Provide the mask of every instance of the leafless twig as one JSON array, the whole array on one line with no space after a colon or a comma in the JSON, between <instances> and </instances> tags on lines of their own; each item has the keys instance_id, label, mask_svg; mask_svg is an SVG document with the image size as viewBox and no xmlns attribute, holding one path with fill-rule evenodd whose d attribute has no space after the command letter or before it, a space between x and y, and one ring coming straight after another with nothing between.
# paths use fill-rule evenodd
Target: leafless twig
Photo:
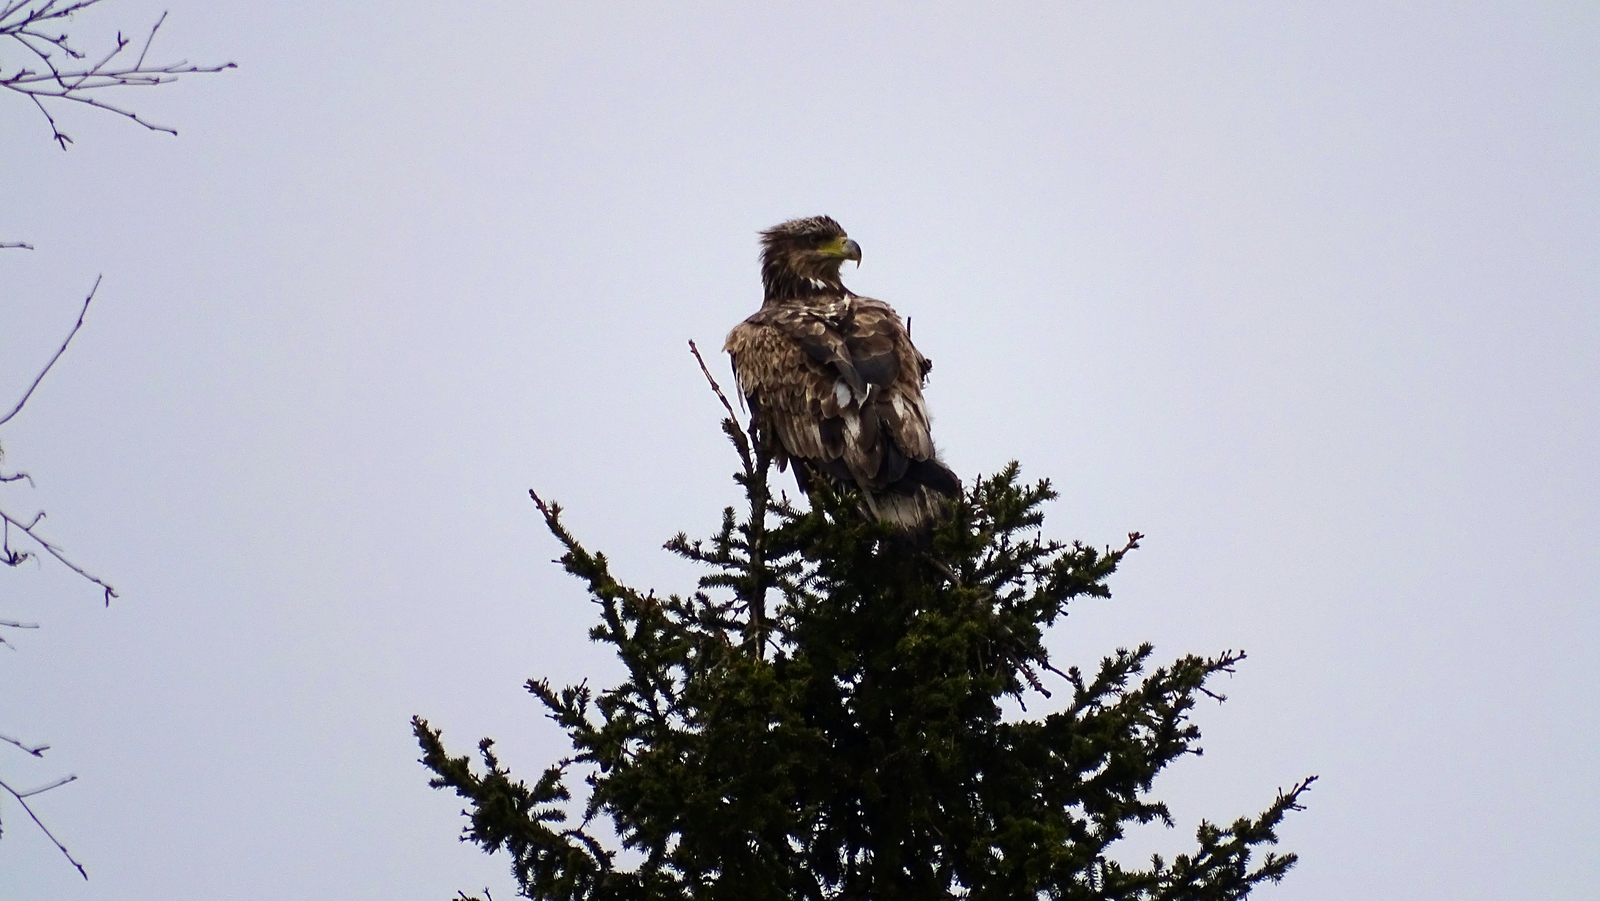
<instances>
[{"instance_id":1,"label":"leafless twig","mask_svg":"<svg viewBox=\"0 0 1600 901\"><path fill-rule=\"evenodd\" d=\"M17 791L4 781L0 781L0 788L11 795L22 807L39 828L55 845L78 871L87 881L87 872L81 863L74 859L66 847L54 836L28 804L26 799L69 783L77 779L76 775L69 775L40 788L22 792Z\"/></svg>"},{"instance_id":2,"label":"leafless twig","mask_svg":"<svg viewBox=\"0 0 1600 901\"><path fill-rule=\"evenodd\" d=\"M24 623L16 621L6 620L0 620L0 627L4 627L24 629L36 629L40 627L37 623ZM5 562L9 565L17 565L9 563L9 558L13 555L8 547L5 551L5 558L0 558L0 562ZM15 646L5 639L3 635L0 635L0 645L5 645L15 650ZM14 742L14 740L8 739L4 740ZM0 739L4 739L4 736L0 736Z\"/></svg>"},{"instance_id":3,"label":"leafless twig","mask_svg":"<svg viewBox=\"0 0 1600 901\"><path fill-rule=\"evenodd\" d=\"M95 6L103 0L0 0L0 87L28 99L44 118L56 143L65 151L72 140L60 127L53 112L63 102L100 109L134 121L149 130L177 135L176 129L147 120L134 111L105 99L110 88L152 86L172 82L184 75L213 73L236 67L232 62L211 66L193 65L187 62L147 63L152 44L167 15L163 11L137 48L119 31L106 51L92 56L81 50L65 30L72 15ZM14 550L9 543L13 526L65 566L103 589L107 605L117 594L111 586L66 558L58 548L33 530L45 516L41 511L25 522L0 509L0 564L16 566L37 555L32 550ZM79 332L101 280L97 277L69 334L14 405L0 420L1 426L15 418ZM13 797L41 830L86 880L86 870L51 832L31 807L27 799L77 779L70 775L32 791L19 791L0 780L0 788ZM0 741L38 758L49 746L32 746L2 734ZM24 473L0 474L0 484L31 479ZM33 249L31 243L0 241L0 249ZM37 628L36 624L0 620L0 627Z\"/></svg>"},{"instance_id":4,"label":"leafless twig","mask_svg":"<svg viewBox=\"0 0 1600 901\"><path fill-rule=\"evenodd\" d=\"M742 426L729 401L706 365L694 341L689 339L689 346L706 379L728 414L728 432L733 438L748 471L754 470L754 457L752 453L752 444L755 439L753 419L749 427Z\"/></svg>"},{"instance_id":5,"label":"leafless twig","mask_svg":"<svg viewBox=\"0 0 1600 901\"><path fill-rule=\"evenodd\" d=\"M732 420L737 423L738 419L730 403L714 378L709 371L693 339L688 342L692 352L709 384Z\"/></svg>"},{"instance_id":6,"label":"leafless twig","mask_svg":"<svg viewBox=\"0 0 1600 901\"><path fill-rule=\"evenodd\" d=\"M237 67L233 62L210 66L191 65L186 61L165 64L145 63L149 49L167 14L163 13L147 34L136 59L129 62L121 55L134 43L118 31L114 47L95 61L74 46L68 33L45 30L63 27L67 18L103 0L0 0L0 39L8 39L21 63L0 62L0 86L26 96L46 119L54 139L64 151L73 140L60 129L44 101L64 100L100 109L128 118L148 129L177 135L176 129L150 122L131 110L100 99L97 93L107 88L151 86L173 82L183 75L214 73Z\"/></svg>"},{"instance_id":7,"label":"leafless twig","mask_svg":"<svg viewBox=\"0 0 1600 901\"><path fill-rule=\"evenodd\" d=\"M34 757L43 757L43 752L51 747L47 744L32 746L28 745L15 738L0 734L0 742L8 743L13 745Z\"/></svg>"},{"instance_id":8,"label":"leafless twig","mask_svg":"<svg viewBox=\"0 0 1600 901\"><path fill-rule=\"evenodd\" d=\"M84 301L76 322L60 346L10 412L0 419L0 425L4 425L19 413L41 381L65 351L83 324L86 314L101 281L101 276L97 276L96 280Z\"/></svg>"},{"instance_id":9,"label":"leafless twig","mask_svg":"<svg viewBox=\"0 0 1600 901\"><path fill-rule=\"evenodd\" d=\"M0 544L0 563L10 566L17 566L32 556L31 552L13 550L9 544L9 529L15 526L48 553L64 565L103 589L107 606L117 594L109 584L91 574L64 556L61 550L32 530L46 515L41 511L26 523L0 509L0 523L3 523L4 539ZM61 357L84 323L87 311L102 279L98 277L84 301L77 320L62 343L11 410L0 421L0 425L7 423L21 411L45 376ZM8 476L0 473L0 483L22 479L33 480L26 474L21 472ZM6 13L0 9L0 21Z\"/></svg>"},{"instance_id":10,"label":"leafless twig","mask_svg":"<svg viewBox=\"0 0 1600 901\"><path fill-rule=\"evenodd\" d=\"M89 573L63 555L58 548L32 530L45 515L41 510L30 522L25 523L0 509L0 520L8 527L16 527L57 560L79 575L103 589L106 605L109 606L110 600L118 596L114 588L99 578ZM27 552L13 552L8 550L7 555L16 561L0 560L14 566L28 557Z\"/></svg>"}]
</instances>

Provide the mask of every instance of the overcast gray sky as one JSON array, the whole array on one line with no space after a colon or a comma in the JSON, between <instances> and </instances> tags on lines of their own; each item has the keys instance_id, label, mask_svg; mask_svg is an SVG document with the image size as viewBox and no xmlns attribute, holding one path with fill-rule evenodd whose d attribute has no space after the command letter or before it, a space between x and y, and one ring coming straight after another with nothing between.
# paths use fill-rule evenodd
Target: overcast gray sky
<instances>
[{"instance_id":1,"label":"overcast gray sky","mask_svg":"<svg viewBox=\"0 0 1600 901\"><path fill-rule=\"evenodd\" d=\"M154 55L239 63L239 70L122 97L176 139L103 115L60 113L76 144L63 154L30 104L0 96L0 237L38 248L0 253L0 397L18 394L67 329L96 273L106 277L82 334L22 415L3 429L6 462L38 482L0 487L7 511L49 510L44 531L123 593L107 610L93 588L53 565L0 571L0 614L43 624L0 653L0 731L55 746L43 762L0 751L0 775L26 785L79 774L36 806L92 875L85 884L10 804L0 803L0 897L24 899L443 899L459 888L514 895L506 863L457 843L459 802L428 788L406 721L422 712L463 752L485 734L527 775L565 750L521 682L616 672L584 635L593 609L556 567L527 488L567 504L573 528L636 584L682 591L696 574L658 549L673 532L709 533L735 490L715 405L684 343L710 348L759 303L755 232L794 215L832 214L865 248L850 287L895 304L936 366L928 393L946 460L968 478L1016 459L1060 488L1047 531L1104 545L1137 528L1150 537L1113 581L1114 600L1081 604L1053 640L1065 661L1090 664L1115 647L1153 640L1159 657L1247 649L1225 705L1198 708L1206 749L1158 781L1181 826L1133 836L1127 855L1188 848L1196 821L1253 813L1303 774L1323 777L1281 836L1303 863L1264 898L1591 899L1600 896L1599 615L1600 5L1558 4L746 4L702 5L119 0L82 17L82 28L137 31L171 8Z\"/></svg>"}]
</instances>

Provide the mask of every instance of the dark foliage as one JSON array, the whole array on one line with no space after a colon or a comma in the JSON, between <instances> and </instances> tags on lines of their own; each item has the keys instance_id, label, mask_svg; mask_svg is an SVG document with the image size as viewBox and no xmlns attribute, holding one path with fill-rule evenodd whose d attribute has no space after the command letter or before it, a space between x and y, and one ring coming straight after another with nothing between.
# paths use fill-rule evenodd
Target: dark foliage
<instances>
[{"instance_id":1,"label":"dark foliage","mask_svg":"<svg viewBox=\"0 0 1600 901\"><path fill-rule=\"evenodd\" d=\"M748 513L726 509L719 533L703 543L678 535L665 547L711 569L688 597L641 593L614 580L603 555L590 552L562 525L560 506L533 498L566 552L560 562L585 583L602 616L590 636L615 648L628 677L611 689L527 683L576 751L527 785L502 766L488 738L479 743L480 766L446 751L439 732L419 717L413 723L435 786L452 788L470 803L463 839L509 854L523 895L543 899L1197 899L1237 899L1261 882L1278 880L1296 862L1294 854L1253 853L1276 842L1275 829L1311 780L1280 794L1261 815L1224 827L1201 823L1196 851L1126 870L1105 853L1130 823L1171 822L1167 806L1149 797L1152 781L1169 762L1200 749L1189 715L1211 676L1229 671L1244 655L1191 656L1151 669L1149 645L1106 658L1093 675L1052 665L1042 637L1075 597L1108 597L1105 582L1140 536L1115 551L1043 539L1041 505L1054 496L1047 482L1023 485L1016 464L975 484L930 537L909 539L863 516L853 497L818 492L806 513L770 496L768 456L730 418L724 427L740 451ZM1041 672L1071 691L1043 718L1006 721L1001 702L1047 691ZM603 845L592 825L607 816L630 855ZM586 797L576 817L572 793L580 774Z\"/></svg>"}]
</instances>

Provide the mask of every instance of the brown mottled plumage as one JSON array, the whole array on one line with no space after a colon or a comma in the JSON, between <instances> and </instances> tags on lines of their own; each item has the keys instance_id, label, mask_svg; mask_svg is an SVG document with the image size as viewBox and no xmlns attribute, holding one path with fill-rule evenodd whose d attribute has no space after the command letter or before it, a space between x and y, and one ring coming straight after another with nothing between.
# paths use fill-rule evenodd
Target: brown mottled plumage
<instances>
[{"instance_id":1,"label":"brown mottled plumage","mask_svg":"<svg viewBox=\"0 0 1600 901\"><path fill-rule=\"evenodd\" d=\"M941 498L960 493L960 480L937 459L921 388L932 363L917 351L898 315L884 302L855 295L843 286L838 270L846 259L861 261L860 248L833 219L823 216L788 221L762 232L762 273L765 296L761 310L733 329L725 342L742 392L764 441L771 442L781 468L792 458L801 490L809 492L811 477L822 477L861 489L873 516L914 531L929 524L942 508Z\"/></svg>"}]
</instances>

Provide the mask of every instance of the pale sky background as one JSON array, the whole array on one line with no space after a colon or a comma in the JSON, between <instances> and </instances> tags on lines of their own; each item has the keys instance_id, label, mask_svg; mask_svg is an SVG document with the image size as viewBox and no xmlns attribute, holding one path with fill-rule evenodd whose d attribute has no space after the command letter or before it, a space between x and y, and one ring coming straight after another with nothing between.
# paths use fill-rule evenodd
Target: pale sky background
<instances>
[{"instance_id":1,"label":"pale sky background","mask_svg":"<svg viewBox=\"0 0 1600 901\"><path fill-rule=\"evenodd\" d=\"M1253 814L1302 775L1323 777L1281 834L1302 864L1261 899L1593 899L1600 896L1600 490L1600 5L1568 4L734 4L681 7L592 4L119 0L82 17L83 28L139 31L171 8L154 55L241 67L121 99L183 134L173 139L99 113L63 110L69 153L23 99L0 96L0 237L38 247L0 254L0 394L10 403L64 335L97 272L106 277L83 332L24 413L1 431L7 462L39 483L0 487L7 511L49 510L43 531L123 593L107 610L92 587L52 564L0 571L0 614L43 624L0 651L0 732L54 745L44 762L0 749L0 775L24 786L79 775L36 805L92 876L85 884L12 804L0 802L0 897L8 899L447 899L459 888L513 897L507 862L457 842L460 802L428 788L407 719L424 713L462 753L488 734L526 776L565 750L521 683L616 672L584 635L593 614L525 494L531 486L569 506L571 526L633 583L672 592L696 574L658 548L676 530L708 534L735 491L716 406L684 344L710 349L759 303L755 232L794 215L833 214L865 248L848 284L914 317L917 343L937 364L928 393L946 460L968 479L1016 459L1060 488L1047 532L1106 545L1137 529L1150 537L1113 580L1114 600L1079 604L1054 639L1061 661L1090 665L1116 646L1155 641L1158 659L1242 647L1250 653L1222 704L1197 708L1207 754L1178 763L1157 785L1181 825L1134 836L1125 856L1190 848L1196 821Z\"/></svg>"}]
</instances>

